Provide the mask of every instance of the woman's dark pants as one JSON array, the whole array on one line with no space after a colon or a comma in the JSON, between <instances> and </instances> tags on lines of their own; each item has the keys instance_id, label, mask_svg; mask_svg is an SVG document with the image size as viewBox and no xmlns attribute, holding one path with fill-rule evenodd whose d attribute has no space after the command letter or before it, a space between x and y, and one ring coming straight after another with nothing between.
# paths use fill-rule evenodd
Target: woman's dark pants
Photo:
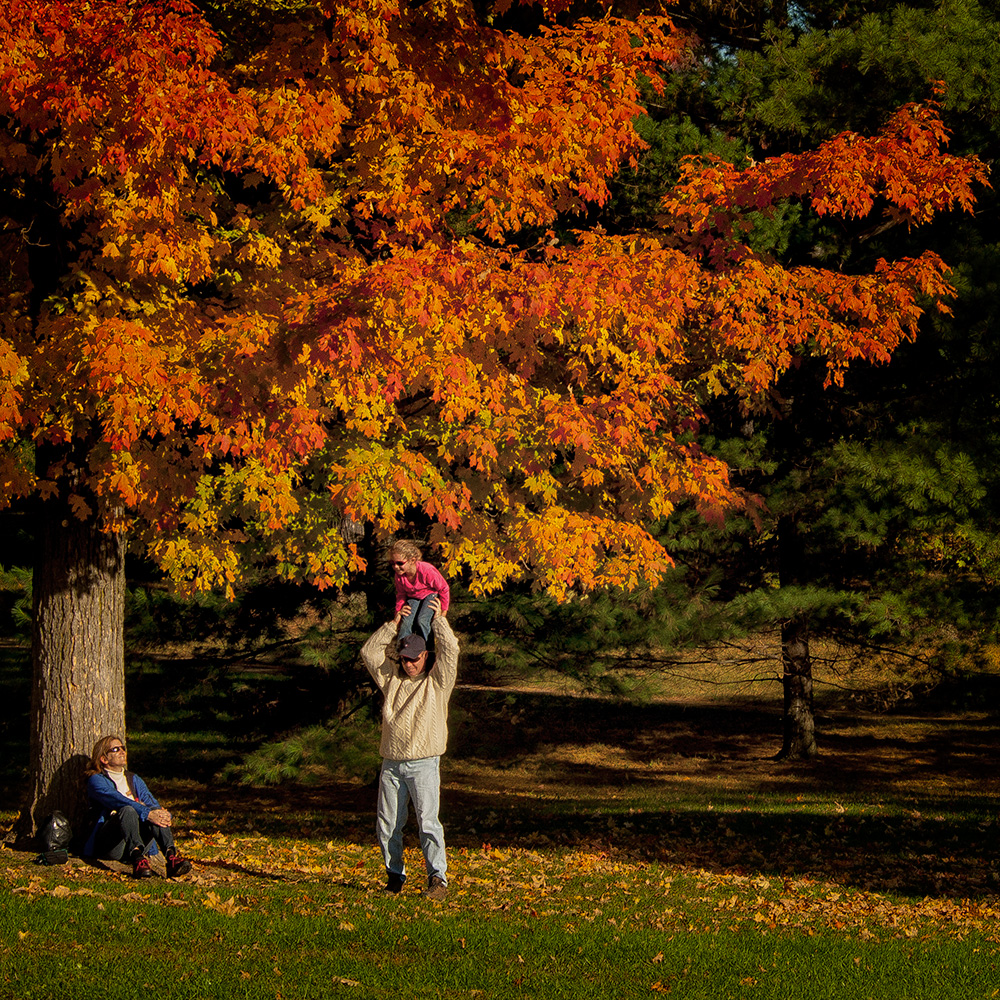
<instances>
[{"instance_id":1,"label":"woman's dark pants","mask_svg":"<svg viewBox=\"0 0 1000 1000\"><path fill-rule=\"evenodd\" d=\"M155 841L165 856L175 848L171 829L140 820L137 811L131 807L124 807L111 815L98 832L95 844L95 856L109 860L118 861L129 858L137 848L146 853Z\"/></svg>"}]
</instances>

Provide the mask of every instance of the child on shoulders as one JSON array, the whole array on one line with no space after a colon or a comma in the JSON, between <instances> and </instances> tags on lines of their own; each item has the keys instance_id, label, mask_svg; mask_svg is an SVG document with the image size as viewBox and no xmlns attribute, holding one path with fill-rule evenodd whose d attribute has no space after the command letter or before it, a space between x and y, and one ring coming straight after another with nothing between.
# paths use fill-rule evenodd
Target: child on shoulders
<instances>
[{"instance_id":1,"label":"child on shoulders","mask_svg":"<svg viewBox=\"0 0 1000 1000\"><path fill-rule=\"evenodd\" d=\"M398 636L400 642L413 632L428 641L432 635L431 623L434 617L434 610L429 605L436 596L440 602L440 614L446 614L450 603L450 587L443 575L431 564L421 560L421 550L414 542L404 540L395 542L391 551L391 559L394 575L396 598L395 611L397 615L408 605L410 610L400 621Z\"/></svg>"}]
</instances>

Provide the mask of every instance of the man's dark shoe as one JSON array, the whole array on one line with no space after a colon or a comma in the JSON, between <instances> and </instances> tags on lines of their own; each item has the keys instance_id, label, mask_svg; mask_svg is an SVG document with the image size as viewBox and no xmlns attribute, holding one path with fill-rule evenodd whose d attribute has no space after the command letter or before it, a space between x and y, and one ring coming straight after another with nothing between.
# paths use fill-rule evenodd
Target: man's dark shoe
<instances>
[{"instance_id":1,"label":"man's dark shoe","mask_svg":"<svg viewBox=\"0 0 1000 1000\"><path fill-rule=\"evenodd\" d=\"M148 857L144 855L140 855L133 861L133 877L139 879L153 878L153 874Z\"/></svg>"},{"instance_id":2,"label":"man's dark shoe","mask_svg":"<svg viewBox=\"0 0 1000 1000\"><path fill-rule=\"evenodd\" d=\"M423 897L437 901L444 901L447 897L447 885L441 877L434 875L429 878L428 887L423 893Z\"/></svg>"},{"instance_id":3,"label":"man's dark shoe","mask_svg":"<svg viewBox=\"0 0 1000 1000\"><path fill-rule=\"evenodd\" d=\"M406 880L406 875L389 872L387 882L385 887L386 891L390 893L397 894L401 891Z\"/></svg>"},{"instance_id":4,"label":"man's dark shoe","mask_svg":"<svg viewBox=\"0 0 1000 1000\"><path fill-rule=\"evenodd\" d=\"M190 872L192 867L190 861L175 853L167 858L166 865L166 873L168 878L173 878L185 875Z\"/></svg>"}]
</instances>

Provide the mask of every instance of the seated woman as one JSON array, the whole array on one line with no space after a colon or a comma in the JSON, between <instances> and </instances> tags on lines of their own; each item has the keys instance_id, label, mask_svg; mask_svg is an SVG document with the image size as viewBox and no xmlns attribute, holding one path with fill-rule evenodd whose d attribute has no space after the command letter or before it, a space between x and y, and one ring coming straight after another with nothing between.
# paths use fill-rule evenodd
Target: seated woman
<instances>
[{"instance_id":1,"label":"seated woman","mask_svg":"<svg viewBox=\"0 0 1000 1000\"><path fill-rule=\"evenodd\" d=\"M148 855L162 849L166 858L167 876L171 878L186 874L192 869L190 861L181 857L176 850L170 826L172 819L170 812L161 807L140 777L127 769L127 751L123 740L113 734L98 739L94 747L86 781L86 793L91 806L91 821L93 825L83 851L84 856L131 863L135 878L153 877Z\"/></svg>"}]
</instances>

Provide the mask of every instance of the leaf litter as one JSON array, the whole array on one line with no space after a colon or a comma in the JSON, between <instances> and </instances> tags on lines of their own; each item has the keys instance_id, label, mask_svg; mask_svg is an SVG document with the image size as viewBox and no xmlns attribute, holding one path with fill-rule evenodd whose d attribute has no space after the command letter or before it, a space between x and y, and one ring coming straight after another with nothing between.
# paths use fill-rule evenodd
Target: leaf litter
<instances>
[{"instance_id":1,"label":"leaf litter","mask_svg":"<svg viewBox=\"0 0 1000 1000\"><path fill-rule=\"evenodd\" d=\"M960 939L971 932L1000 944L1000 899L899 898L812 878L784 878L626 860L601 851L498 848L485 844L479 849L461 848L451 853L449 879L451 891L442 911L476 908L485 912L505 911L528 920L559 915L573 928L601 922L620 930L654 928L661 932L714 934L743 927L761 931L791 930L810 935L823 928L863 940L941 935ZM233 866L221 878L198 876L166 882L155 880L139 891L114 892L131 881L79 863L45 871L17 859L18 852L0 851L0 880L14 894L60 901L85 896L105 905L119 903L149 906L201 906L232 919L249 910L266 911L290 904L300 913L340 911L339 930L353 932L358 918L350 913L371 907L373 896L383 897L381 858L372 846L348 843L297 841L275 842L260 836L244 838L210 834L189 839L184 850L201 872L221 863ZM293 900L269 897L261 883L282 883L293 879L297 892ZM396 905L421 904L416 888L407 887ZM410 871L423 870L419 849L406 848ZM407 909L400 919L413 919Z\"/></svg>"},{"instance_id":2,"label":"leaf litter","mask_svg":"<svg viewBox=\"0 0 1000 1000\"><path fill-rule=\"evenodd\" d=\"M603 924L621 934L639 928L669 935L749 929L761 934L830 932L859 940L980 936L1000 942L996 749L987 720L953 717L897 718L878 725L893 738L873 740L855 709L841 722L828 710L827 728L839 738L833 767L775 764L765 758L767 735L761 734L723 758L705 749L727 735L728 716L687 705L683 714L660 718L667 708L612 707L571 700L596 714L571 719L564 710L560 754L537 753L532 739L552 740L551 705L540 703L537 721L518 703L524 717L511 746L497 746L492 765L456 747L445 781L451 889L447 903L430 906L419 895L422 880L413 877L398 898L384 896L382 860L369 835L374 796L359 783L341 782L309 789L231 790L226 814L211 810L212 789L167 785L168 797L197 824L176 830L195 869L180 881L153 880L137 892L125 866L85 864L40 869L27 854L0 849L0 884L25 899L64 902L87 896L100 908L122 905L192 907L237 921L251 913L295 912L331 916L340 934L356 933L376 908L390 919L440 921L459 911L516 915L526 921L554 918L569 931ZM409 831L407 856L410 872L422 872L424 863ZM599 717L602 753L580 751ZM956 757L956 724L965 726L963 755ZM732 713L733 731L748 732L740 713Z\"/></svg>"}]
</instances>

